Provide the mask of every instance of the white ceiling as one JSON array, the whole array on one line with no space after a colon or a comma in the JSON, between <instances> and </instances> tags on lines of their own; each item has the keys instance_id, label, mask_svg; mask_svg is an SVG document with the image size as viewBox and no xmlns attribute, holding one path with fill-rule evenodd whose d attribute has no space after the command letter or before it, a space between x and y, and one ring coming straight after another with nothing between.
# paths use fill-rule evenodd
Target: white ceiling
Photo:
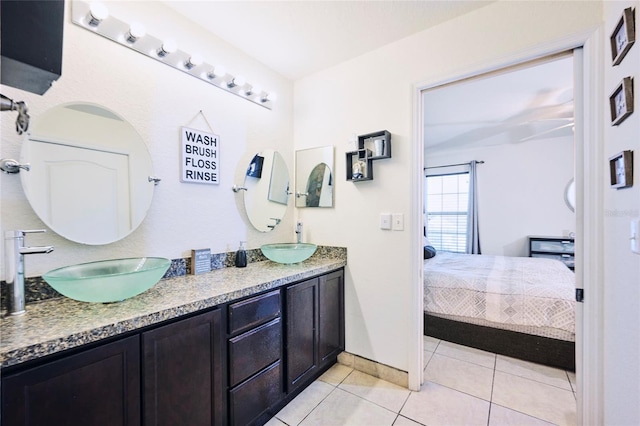
<instances>
[{"instance_id":1,"label":"white ceiling","mask_svg":"<svg viewBox=\"0 0 640 426\"><path fill-rule=\"evenodd\" d=\"M397 0L317 1L214 1L166 0L165 4L194 22L288 78L295 80L363 54L486 5L494 1L470 0L429 0L409 1Z\"/></svg>"},{"instance_id":2,"label":"white ceiling","mask_svg":"<svg viewBox=\"0 0 640 426\"><path fill-rule=\"evenodd\" d=\"M473 144L474 147L510 143L518 143L545 138L572 136L574 111L573 98L573 57L569 55L550 61L544 61L428 90L423 96L425 149L459 149Z\"/></svg>"},{"instance_id":3,"label":"white ceiling","mask_svg":"<svg viewBox=\"0 0 640 426\"><path fill-rule=\"evenodd\" d=\"M206 0L164 0L166 5L286 77L295 80L363 54L489 4L495 0L362 0L348 1L336 0L228 1ZM472 143L490 145L521 142L542 137L568 136L572 133L573 113L573 72L571 56L561 60L540 63L511 72L498 73L430 90L425 97L425 145L426 149L463 147Z\"/></svg>"}]
</instances>

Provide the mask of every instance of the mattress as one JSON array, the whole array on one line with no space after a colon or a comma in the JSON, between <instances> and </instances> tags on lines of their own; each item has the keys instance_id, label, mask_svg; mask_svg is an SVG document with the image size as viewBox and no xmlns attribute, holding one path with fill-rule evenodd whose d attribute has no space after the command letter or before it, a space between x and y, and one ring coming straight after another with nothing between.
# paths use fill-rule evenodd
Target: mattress
<instances>
[{"instance_id":1,"label":"mattress","mask_svg":"<svg viewBox=\"0 0 640 426\"><path fill-rule=\"evenodd\" d=\"M460 254L440 252L434 257L424 261L424 311L430 315L481 325L570 341L575 341L575 274L561 262L551 259Z\"/></svg>"}]
</instances>

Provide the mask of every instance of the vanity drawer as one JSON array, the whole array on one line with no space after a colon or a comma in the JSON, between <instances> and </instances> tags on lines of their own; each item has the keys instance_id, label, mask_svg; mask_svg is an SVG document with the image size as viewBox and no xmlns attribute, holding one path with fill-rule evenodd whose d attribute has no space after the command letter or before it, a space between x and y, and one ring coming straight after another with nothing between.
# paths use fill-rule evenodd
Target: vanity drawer
<instances>
[{"instance_id":1,"label":"vanity drawer","mask_svg":"<svg viewBox=\"0 0 640 426\"><path fill-rule=\"evenodd\" d=\"M530 244L530 250L533 252L539 251L540 252L567 253L574 254L574 242L569 239L565 240L531 240Z\"/></svg>"},{"instance_id":2,"label":"vanity drawer","mask_svg":"<svg viewBox=\"0 0 640 426\"><path fill-rule=\"evenodd\" d=\"M280 360L254 377L229 391L229 402L231 425L244 425L251 424L256 418L262 414L272 406L279 402L283 396L282 377L282 369Z\"/></svg>"},{"instance_id":3,"label":"vanity drawer","mask_svg":"<svg viewBox=\"0 0 640 426\"><path fill-rule=\"evenodd\" d=\"M280 289L229 305L228 310L228 320L229 334L233 335L239 333L243 332L280 316L281 309Z\"/></svg>"},{"instance_id":4,"label":"vanity drawer","mask_svg":"<svg viewBox=\"0 0 640 426\"><path fill-rule=\"evenodd\" d=\"M282 323L280 317L272 321L229 340L229 378L231 387L236 385L281 358L281 349Z\"/></svg>"}]
</instances>

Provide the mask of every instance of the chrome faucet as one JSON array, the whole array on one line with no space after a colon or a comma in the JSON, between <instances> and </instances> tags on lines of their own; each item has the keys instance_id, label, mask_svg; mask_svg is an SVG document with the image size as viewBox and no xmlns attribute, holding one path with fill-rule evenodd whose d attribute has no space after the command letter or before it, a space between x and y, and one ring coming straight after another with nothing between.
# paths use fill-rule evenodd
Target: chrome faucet
<instances>
[{"instance_id":1,"label":"chrome faucet","mask_svg":"<svg viewBox=\"0 0 640 426\"><path fill-rule=\"evenodd\" d=\"M297 242L298 244L302 243L302 222L297 222L296 227L295 233L297 234Z\"/></svg>"},{"instance_id":2,"label":"chrome faucet","mask_svg":"<svg viewBox=\"0 0 640 426\"><path fill-rule=\"evenodd\" d=\"M25 295L24 282L25 278L24 259L24 255L31 254L40 254L49 253L54 250L54 246L34 247L25 247L24 242L25 234L45 232L45 230L15 230L15 231L5 231L5 279L8 291L7 304L8 315L19 315L25 313Z\"/></svg>"}]
</instances>

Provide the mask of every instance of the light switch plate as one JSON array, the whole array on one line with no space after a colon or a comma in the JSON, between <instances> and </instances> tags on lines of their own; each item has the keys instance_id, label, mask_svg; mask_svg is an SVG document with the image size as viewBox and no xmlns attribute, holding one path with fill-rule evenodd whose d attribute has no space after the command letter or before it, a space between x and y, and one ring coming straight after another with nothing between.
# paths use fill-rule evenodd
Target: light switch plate
<instances>
[{"instance_id":1,"label":"light switch plate","mask_svg":"<svg viewBox=\"0 0 640 426\"><path fill-rule=\"evenodd\" d=\"M381 215L380 213L380 229L387 230L391 230L392 227L391 222L391 214L386 213L382 213Z\"/></svg>"},{"instance_id":2,"label":"light switch plate","mask_svg":"<svg viewBox=\"0 0 640 426\"><path fill-rule=\"evenodd\" d=\"M632 253L640 254L640 220L632 220L630 224L630 246Z\"/></svg>"},{"instance_id":3,"label":"light switch plate","mask_svg":"<svg viewBox=\"0 0 640 426\"><path fill-rule=\"evenodd\" d=\"M404 229L404 221L403 214L401 213L396 213L398 214L393 214L392 221L392 229L396 231L403 231Z\"/></svg>"}]
</instances>

